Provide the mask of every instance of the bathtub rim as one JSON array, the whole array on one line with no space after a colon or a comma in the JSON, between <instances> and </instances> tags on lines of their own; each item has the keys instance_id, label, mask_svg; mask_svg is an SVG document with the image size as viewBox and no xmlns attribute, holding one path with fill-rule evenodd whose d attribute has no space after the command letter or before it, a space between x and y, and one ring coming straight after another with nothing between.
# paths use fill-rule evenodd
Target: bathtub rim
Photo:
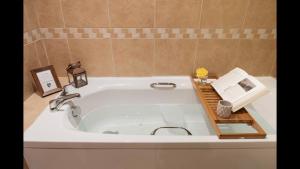
<instances>
[{"instance_id":1,"label":"bathtub rim","mask_svg":"<svg viewBox=\"0 0 300 169\"><path fill-rule=\"evenodd\" d=\"M36 129L36 122L40 118L44 116L49 110L48 105L40 114L39 116L31 126L25 130L24 137L24 148L63 148L70 144L74 148L82 148L91 146L95 148L103 148L112 146L114 147L118 144L125 144L122 146L128 147L135 146L138 144L143 147L154 146L160 146L164 147L169 144L178 145L182 145L186 147L184 144L190 144L187 146L202 147L219 147L223 148L230 147L238 147L238 144L243 147L251 146L256 147L275 147L277 134L268 134L265 139L218 139L217 135L205 136L158 136L122 135L113 136L111 135L105 135L105 138L101 137L101 134L89 133L84 132L78 133L80 131L65 131L59 134L70 134L71 138L65 138L58 135L53 134L48 136L42 136L45 138L39 138L39 133ZM153 76L151 77L138 77L139 80L145 79L146 81L150 78L155 80L168 78L166 79L181 80L185 81L187 80L191 81L191 77L187 76ZM136 80L136 77L90 77L89 80L90 84L94 80L99 80L103 79L108 80ZM187 84L186 87L190 88L193 84ZM81 138L83 133L84 133L86 138L83 139ZM54 133L61 131L53 131ZM73 132L77 133L77 134L73 135ZM32 132L32 127L34 128ZM81 134L80 136L76 135Z\"/></svg>"}]
</instances>

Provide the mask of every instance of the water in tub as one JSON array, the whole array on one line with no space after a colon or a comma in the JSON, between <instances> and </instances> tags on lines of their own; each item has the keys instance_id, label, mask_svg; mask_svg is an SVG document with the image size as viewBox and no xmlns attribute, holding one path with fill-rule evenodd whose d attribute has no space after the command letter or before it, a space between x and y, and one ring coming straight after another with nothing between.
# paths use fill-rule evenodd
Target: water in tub
<instances>
[{"instance_id":1,"label":"water in tub","mask_svg":"<svg viewBox=\"0 0 300 169\"><path fill-rule=\"evenodd\" d=\"M95 132L101 134L115 134L138 135L149 135L154 130L159 127L183 127L190 131L194 135L212 135L213 133L209 124L207 117L201 104L196 104L164 104L124 105L102 106L93 111L88 113L89 115L83 118L79 126L79 130L90 132ZM186 131L182 129L166 129L164 128L157 131L155 135L187 135Z\"/></svg>"}]
</instances>

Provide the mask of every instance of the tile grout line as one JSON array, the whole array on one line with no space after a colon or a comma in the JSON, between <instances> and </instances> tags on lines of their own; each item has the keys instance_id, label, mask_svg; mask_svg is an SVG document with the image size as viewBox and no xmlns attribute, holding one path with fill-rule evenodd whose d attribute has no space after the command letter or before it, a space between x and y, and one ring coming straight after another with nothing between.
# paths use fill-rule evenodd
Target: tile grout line
<instances>
[{"instance_id":1,"label":"tile grout line","mask_svg":"<svg viewBox=\"0 0 300 169\"><path fill-rule=\"evenodd\" d=\"M61 15L62 15L63 27L65 30L66 26L65 19L64 17L62 4L62 0L59 0L60 4ZM69 56L70 62L73 62L73 59L71 51L69 44L69 41L67 37L66 39L67 45Z\"/></svg>"},{"instance_id":2,"label":"tile grout line","mask_svg":"<svg viewBox=\"0 0 300 169\"><path fill-rule=\"evenodd\" d=\"M38 27L39 29L41 27L40 20L36 7L35 5L34 10L34 12L37 19Z\"/></svg>"},{"instance_id":3,"label":"tile grout line","mask_svg":"<svg viewBox=\"0 0 300 169\"><path fill-rule=\"evenodd\" d=\"M40 66L42 66L40 58L38 55L37 49L36 47L36 43L40 40L38 39L34 40L33 42L23 45L24 47L30 44L33 44L34 45L34 49L36 57L38 57L38 61ZM33 5L33 12L36 18L36 20L38 28L36 28L30 31L33 32L31 31L36 30L40 27L40 23L36 13L36 9L34 5L35 4L30 4ZM24 14L25 18L28 22L29 18L28 20L28 14L26 13L27 9L26 12L24 9ZM25 6L24 6L25 8L27 7ZM27 32L29 32L28 30Z\"/></svg>"},{"instance_id":4,"label":"tile grout line","mask_svg":"<svg viewBox=\"0 0 300 169\"><path fill-rule=\"evenodd\" d=\"M245 25L246 19L247 14L249 9L250 3L251 0L248 0L248 1L244 15L243 20L241 26L241 30L243 30Z\"/></svg>"},{"instance_id":5,"label":"tile grout line","mask_svg":"<svg viewBox=\"0 0 300 169\"><path fill-rule=\"evenodd\" d=\"M50 63L48 55L44 42L41 37L41 35L40 33L40 37L41 38L37 39L36 43L39 41L41 41L42 46L44 50L46 56L47 64L50 65ZM40 18L38 14L36 6L35 5L34 12L35 14L37 19L38 27L39 33L40 31L41 26L40 22Z\"/></svg>"},{"instance_id":6,"label":"tile grout line","mask_svg":"<svg viewBox=\"0 0 300 169\"><path fill-rule=\"evenodd\" d=\"M111 28L112 28L111 21L110 10L109 5L110 7L110 0L106 0L107 6L107 11L108 23L108 27Z\"/></svg>"},{"instance_id":7,"label":"tile grout line","mask_svg":"<svg viewBox=\"0 0 300 169\"><path fill-rule=\"evenodd\" d=\"M42 66L41 61L39 55L38 57L37 46L36 48L37 43L32 44L34 45L36 56L38 60L39 64L39 66Z\"/></svg>"},{"instance_id":8,"label":"tile grout line","mask_svg":"<svg viewBox=\"0 0 300 169\"><path fill-rule=\"evenodd\" d=\"M156 65L155 67L156 59L156 46L157 42L156 44L156 39L153 39L153 46L154 44L153 49L153 54L152 58L153 56L152 65L152 76L156 75ZM153 27L156 28L157 25L156 20L157 4L157 0L154 0L154 23Z\"/></svg>"},{"instance_id":9,"label":"tile grout line","mask_svg":"<svg viewBox=\"0 0 300 169\"><path fill-rule=\"evenodd\" d=\"M202 18L203 6L204 0L201 0L200 8L199 15L199 21L197 26L200 30L201 28L201 22Z\"/></svg>"},{"instance_id":10,"label":"tile grout line","mask_svg":"<svg viewBox=\"0 0 300 169\"><path fill-rule=\"evenodd\" d=\"M192 73L194 73L196 68L196 63L197 65L196 61L198 57L197 58L198 51L199 39L197 39L195 43L195 46L196 50L195 48L194 61L192 71Z\"/></svg>"},{"instance_id":11,"label":"tile grout line","mask_svg":"<svg viewBox=\"0 0 300 169\"><path fill-rule=\"evenodd\" d=\"M109 38L110 48L111 52L111 56L113 67L113 72L114 76L117 76L116 67L116 65L114 55L113 49L112 38ZM109 28L110 28L112 27L111 22L110 9L109 5L110 7L110 0L106 0L107 4L107 12Z\"/></svg>"},{"instance_id":12,"label":"tile grout line","mask_svg":"<svg viewBox=\"0 0 300 169\"><path fill-rule=\"evenodd\" d=\"M238 58L237 54L238 55L239 48L240 50L241 40L243 39L239 38L237 43L236 46L235 50L234 51L235 59L233 60L233 64L236 65L238 61L239 56ZM247 14L249 9L250 3L251 0L248 0L248 3L247 3L245 12L243 18L242 23L240 27L241 31L245 29L244 28L246 20ZM253 40L252 38L251 40Z\"/></svg>"},{"instance_id":13,"label":"tile grout line","mask_svg":"<svg viewBox=\"0 0 300 169\"><path fill-rule=\"evenodd\" d=\"M39 39L40 42L41 40L42 45L46 55L47 60L47 64L50 65L50 61L48 56L47 49L45 45L44 39Z\"/></svg>"},{"instance_id":14,"label":"tile grout line","mask_svg":"<svg viewBox=\"0 0 300 169\"><path fill-rule=\"evenodd\" d=\"M156 28L157 22L156 24L156 19L157 5L157 0L154 0L154 23L153 27Z\"/></svg>"},{"instance_id":15,"label":"tile grout line","mask_svg":"<svg viewBox=\"0 0 300 169\"><path fill-rule=\"evenodd\" d=\"M195 46L196 50L195 48L194 61L192 71L192 73L194 73L196 68L196 63L197 65L196 61L198 57L197 58L198 50L199 40L197 37ZM198 28L201 29L201 25L202 13L204 0L202 0L200 6L200 10L199 14L200 12L199 16L200 14L199 19Z\"/></svg>"}]
</instances>

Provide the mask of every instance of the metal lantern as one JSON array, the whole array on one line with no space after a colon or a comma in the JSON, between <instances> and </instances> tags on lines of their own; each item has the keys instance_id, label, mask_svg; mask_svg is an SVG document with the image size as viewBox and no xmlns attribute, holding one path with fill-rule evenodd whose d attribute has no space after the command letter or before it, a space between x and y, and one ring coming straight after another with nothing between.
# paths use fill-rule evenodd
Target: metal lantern
<instances>
[{"instance_id":1,"label":"metal lantern","mask_svg":"<svg viewBox=\"0 0 300 169\"><path fill-rule=\"evenodd\" d=\"M67 65L69 66L66 69L69 82L71 84L76 88L79 88L88 84L87 77L87 75L85 69L81 68L81 64L79 60L78 62Z\"/></svg>"}]
</instances>

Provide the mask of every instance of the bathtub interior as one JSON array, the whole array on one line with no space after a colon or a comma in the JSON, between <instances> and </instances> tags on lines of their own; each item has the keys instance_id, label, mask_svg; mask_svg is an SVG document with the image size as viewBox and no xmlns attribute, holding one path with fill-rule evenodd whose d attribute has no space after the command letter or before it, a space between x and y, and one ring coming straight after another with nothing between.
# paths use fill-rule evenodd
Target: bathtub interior
<instances>
[{"instance_id":1,"label":"bathtub interior","mask_svg":"<svg viewBox=\"0 0 300 169\"><path fill-rule=\"evenodd\" d=\"M161 90L145 89L115 89L97 92L87 96L83 99L76 100L75 103L81 107L83 114L77 128L80 131L103 134L148 135L154 130L159 127L183 127L190 131L194 135L214 135L214 132L211 127L203 108L192 89ZM176 128L162 128L154 135L185 135L188 133L185 130Z\"/></svg>"},{"instance_id":2,"label":"bathtub interior","mask_svg":"<svg viewBox=\"0 0 300 169\"><path fill-rule=\"evenodd\" d=\"M154 130L159 127L164 127L168 126L177 127L183 127L187 129L194 135L212 135L213 133L209 124L207 118L204 113L205 113L200 104L148 104L140 105L135 104L131 105L124 105L104 106L97 109L92 112L81 121L79 125L79 130L84 131L100 133L104 134L109 133L123 134L130 135L148 135ZM162 129L156 134L171 135L186 135L186 131L179 129Z\"/></svg>"},{"instance_id":3,"label":"bathtub interior","mask_svg":"<svg viewBox=\"0 0 300 169\"><path fill-rule=\"evenodd\" d=\"M206 113L192 88L183 88L185 89L165 90L141 89L115 89L105 90L93 93L75 101L75 105L80 105L82 113L76 129L83 132L114 135L149 135L156 129L160 127L183 127L192 133L192 136L205 136L216 135L211 125ZM240 124L222 124L220 127L222 131L226 133L249 132L254 132L255 130L251 126ZM180 128L162 128L157 131L155 135L170 135L174 136L187 135L186 131ZM274 134L275 132L265 120L259 116L259 115L253 107L246 108L251 112L251 115L258 119L258 123L265 129L268 134Z\"/></svg>"}]
</instances>

